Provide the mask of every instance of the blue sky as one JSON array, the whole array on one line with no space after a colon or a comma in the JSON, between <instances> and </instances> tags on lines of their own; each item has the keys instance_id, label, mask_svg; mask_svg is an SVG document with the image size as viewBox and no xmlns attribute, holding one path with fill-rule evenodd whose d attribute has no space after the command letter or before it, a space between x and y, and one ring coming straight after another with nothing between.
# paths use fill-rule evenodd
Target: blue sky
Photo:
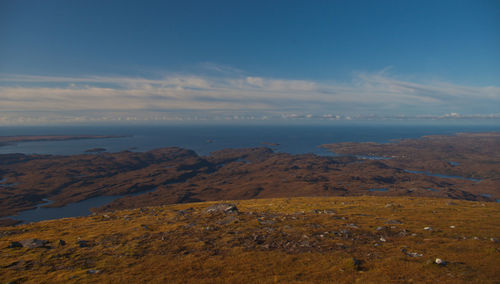
<instances>
[{"instance_id":1,"label":"blue sky","mask_svg":"<svg viewBox=\"0 0 500 284\"><path fill-rule=\"evenodd\" d=\"M1 0L0 8L0 124L39 121L112 120L127 114L130 119L146 120L155 117L161 120L201 117L208 120L222 118L268 118L406 115L410 116L443 115L452 113L489 115L500 113L500 1L124 1L19 1Z\"/></svg>"}]
</instances>

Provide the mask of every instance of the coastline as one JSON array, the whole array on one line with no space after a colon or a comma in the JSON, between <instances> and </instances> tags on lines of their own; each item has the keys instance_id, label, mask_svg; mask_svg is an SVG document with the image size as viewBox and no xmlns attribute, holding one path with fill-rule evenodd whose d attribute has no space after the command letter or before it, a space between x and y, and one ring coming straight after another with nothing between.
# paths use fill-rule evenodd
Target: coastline
<instances>
[{"instance_id":1,"label":"coastline","mask_svg":"<svg viewBox=\"0 0 500 284\"><path fill-rule=\"evenodd\" d=\"M430 136L393 143L338 143L330 145L329 149L347 156L320 156L312 154L290 154L277 152L265 147L219 150L207 156L201 156L190 150L174 147L142 152L130 152L87 154L64 156L49 156L14 154L3 155L0 171L5 186L0 187L0 204L5 208L1 216L8 216L24 210L34 208L45 198L55 201L49 207L60 207L99 196L119 195L124 196L94 211L103 211L148 206L213 200L313 196L356 196L365 195L435 197L487 201L499 200L498 170L499 156L500 135L474 133L470 135L447 135ZM375 160L352 156L352 153L366 155L391 156L391 159ZM456 157L454 151L442 151L443 147L459 147L461 157ZM477 139L489 147L476 149ZM480 183L465 178L481 179ZM416 171L432 173L428 175ZM17 194L12 196L14 188ZM132 193L139 195L127 196ZM382 188L387 190L372 190Z\"/></svg>"}]
</instances>

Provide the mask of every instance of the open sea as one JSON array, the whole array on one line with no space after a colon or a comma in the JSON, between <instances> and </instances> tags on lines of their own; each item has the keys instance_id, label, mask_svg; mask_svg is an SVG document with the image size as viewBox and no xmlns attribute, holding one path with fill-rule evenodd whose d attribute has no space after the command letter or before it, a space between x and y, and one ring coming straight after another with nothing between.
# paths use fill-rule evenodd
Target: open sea
<instances>
[{"instance_id":1,"label":"open sea","mask_svg":"<svg viewBox=\"0 0 500 284\"><path fill-rule=\"evenodd\" d=\"M480 124L472 122L432 123L419 124L406 122L397 123L361 122L337 122L331 125L295 125L237 126L233 125L175 126L61 126L39 127L0 127L0 136L25 135L122 135L127 136L122 138L32 142L24 142L0 147L0 154L15 153L30 153L63 155L80 154L91 148L104 148L109 152L117 152L125 150L138 151L145 151L157 148L176 146L193 150L200 155L208 155L210 152L227 148L240 148L266 146L264 143L280 144L271 147L277 151L295 154L308 153L327 155L326 151L317 147L322 144L341 142L364 142L368 141L383 143L389 142L394 139L411 138L417 138L425 135L444 134L454 134L458 132L473 132L500 131L500 120Z\"/></svg>"}]
</instances>

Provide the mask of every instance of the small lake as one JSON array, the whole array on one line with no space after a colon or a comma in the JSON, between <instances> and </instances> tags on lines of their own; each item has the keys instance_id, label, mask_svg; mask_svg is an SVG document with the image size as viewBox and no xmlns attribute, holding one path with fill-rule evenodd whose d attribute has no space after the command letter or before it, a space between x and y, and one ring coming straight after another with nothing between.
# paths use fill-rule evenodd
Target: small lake
<instances>
[{"instance_id":1,"label":"small lake","mask_svg":"<svg viewBox=\"0 0 500 284\"><path fill-rule=\"evenodd\" d=\"M385 192L389 190L386 188L372 188L368 190L371 192Z\"/></svg>"},{"instance_id":2,"label":"small lake","mask_svg":"<svg viewBox=\"0 0 500 284\"><path fill-rule=\"evenodd\" d=\"M63 218L85 216L90 215L90 208L96 207L103 206L111 202L116 199L120 198L122 196L100 196L85 200L80 202L74 203L69 204L63 207L55 208L45 208L41 206L52 204L52 201L46 200L46 202L37 206L37 208L20 212L16 215L5 217L3 218L8 218L22 221L22 224L41 221L45 220L49 220Z\"/></svg>"},{"instance_id":3,"label":"small lake","mask_svg":"<svg viewBox=\"0 0 500 284\"><path fill-rule=\"evenodd\" d=\"M439 192L440 190L433 188L427 188L428 191Z\"/></svg>"},{"instance_id":4,"label":"small lake","mask_svg":"<svg viewBox=\"0 0 500 284\"><path fill-rule=\"evenodd\" d=\"M53 204L53 201L44 199L45 203L40 204L34 209L20 212L16 215L4 217L1 218L8 218L22 221L22 224L46 220L50 220L62 218L86 216L90 215L91 213L90 209L92 208L104 206L119 198L127 196L135 196L156 190L156 188L153 189L127 195L107 196L100 196L91 198L75 203L71 203L65 206L56 208L47 208L42 206Z\"/></svg>"},{"instance_id":5,"label":"small lake","mask_svg":"<svg viewBox=\"0 0 500 284\"><path fill-rule=\"evenodd\" d=\"M460 176L455 176L439 174L434 174L429 172L423 171L404 170L405 172L415 174L423 174L428 176L444 178L460 179L464 180L468 180L476 182L480 182L481 180L479 179L462 177Z\"/></svg>"}]
</instances>

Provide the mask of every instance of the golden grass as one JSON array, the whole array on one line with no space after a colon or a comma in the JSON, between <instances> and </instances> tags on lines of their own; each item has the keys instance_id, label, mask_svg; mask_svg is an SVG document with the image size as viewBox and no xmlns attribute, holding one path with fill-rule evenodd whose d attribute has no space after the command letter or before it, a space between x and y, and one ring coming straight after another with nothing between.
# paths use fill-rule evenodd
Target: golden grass
<instances>
[{"instance_id":1,"label":"golden grass","mask_svg":"<svg viewBox=\"0 0 500 284\"><path fill-rule=\"evenodd\" d=\"M489 240L500 236L500 204L438 199L394 197L333 197L319 198L267 199L236 201L240 213L236 215L208 215L202 210L215 202L185 204L111 212L83 218L69 218L0 229L0 282L53 283L291 283L408 283L434 282L455 283L500 283L500 244ZM11 241L19 241L30 238L49 240L51 248L8 248ZM75 242L79 239L90 241L90 247L81 247ZM448 265L440 266L432 263L436 257L444 259ZM420 253L423 257L410 257L402 251ZM323 214L315 210L334 210L336 214ZM387 220L400 220L402 224L386 224ZM63 240L68 244L58 246L58 240ZM386 226L384 230L376 231L377 226ZM423 230L428 226L434 227L432 231ZM349 234L338 234L343 230L348 230ZM177 212L187 209L183 215ZM99 273L90 274L93 269Z\"/></svg>"}]
</instances>

